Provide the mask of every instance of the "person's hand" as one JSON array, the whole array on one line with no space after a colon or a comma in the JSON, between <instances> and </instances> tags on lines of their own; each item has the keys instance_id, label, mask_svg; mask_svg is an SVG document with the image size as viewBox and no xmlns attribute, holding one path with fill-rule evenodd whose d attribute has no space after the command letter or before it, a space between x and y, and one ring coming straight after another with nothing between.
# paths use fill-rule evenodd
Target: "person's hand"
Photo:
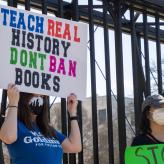
<instances>
[{"instance_id":1,"label":"person's hand","mask_svg":"<svg viewBox=\"0 0 164 164\"><path fill-rule=\"evenodd\" d=\"M72 116L76 116L77 114L77 105L78 103L77 98L75 94L71 93L67 98L67 105L68 111L71 117Z\"/></svg>"},{"instance_id":2,"label":"person's hand","mask_svg":"<svg viewBox=\"0 0 164 164\"><path fill-rule=\"evenodd\" d=\"M20 96L19 91L15 85L11 83L8 85L7 95L9 100L9 106L18 106L19 96Z\"/></svg>"}]
</instances>

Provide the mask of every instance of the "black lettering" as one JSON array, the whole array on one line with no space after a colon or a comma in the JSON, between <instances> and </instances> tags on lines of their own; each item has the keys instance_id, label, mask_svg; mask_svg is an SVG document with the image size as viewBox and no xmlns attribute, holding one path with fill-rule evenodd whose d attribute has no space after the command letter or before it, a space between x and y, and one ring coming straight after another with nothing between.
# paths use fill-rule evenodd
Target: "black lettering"
<instances>
[{"instance_id":1,"label":"black lettering","mask_svg":"<svg viewBox=\"0 0 164 164\"><path fill-rule=\"evenodd\" d=\"M51 51L51 39L48 37L46 37L44 41L44 49L46 53L50 53Z\"/></svg>"},{"instance_id":2,"label":"black lettering","mask_svg":"<svg viewBox=\"0 0 164 164\"><path fill-rule=\"evenodd\" d=\"M32 84L34 88L38 88L39 86L39 73L37 72L33 72L32 79Z\"/></svg>"},{"instance_id":3,"label":"black lettering","mask_svg":"<svg viewBox=\"0 0 164 164\"><path fill-rule=\"evenodd\" d=\"M12 29L12 45L15 46L20 46L20 30L14 29Z\"/></svg>"},{"instance_id":4,"label":"black lettering","mask_svg":"<svg viewBox=\"0 0 164 164\"><path fill-rule=\"evenodd\" d=\"M58 76L54 76L53 81L54 84L53 89L55 92L59 92L60 88L59 81L60 83L60 78Z\"/></svg>"},{"instance_id":5,"label":"black lettering","mask_svg":"<svg viewBox=\"0 0 164 164\"><path fill-rule=\"evenodd\" d=\"M64 55L62 56L67 57L67 51L71 44L70 43L70 42L61 41L62 44L64 49ZM66 44L65 45L65 43L66 43Z\"/></svg>"},{"instance_id":6,"label":"black lettering","mask_svg":"<svg viewBox=\"0 0 164 164\"><path fill-rule=\"evenodd\" d=\"M25 86L30 87L31 85L31 74L30 70L25 70L24 75L24 82Z\"/></svg>"},{"instance_id":7,"label":"black lettering","mask_svg":"<svg viewBox=\"0 0 164 164\"><path fill-rule=\"evenodd\" d=\"M16 75L15 78L16 76L15 81L16 86L17 85L21 85L22 83L22 70L19 68L15 68Z\"/></svg>"},{"instance_id":8,"label":"black lettering","mask_svg":"<svg viewBox=\"0 0 164 164\"><path fill-rule=\"evenodd\" d=\"M26 45L25 42L26 44L25 38L26 40L26 31L22 31L22 47L26 48L25 47Z\"/></svg>"},{"instance_id":9,"label":"black lettering","mask_svg":"<svg viewBox=\"0 0 164 164\"><path fill-rule=\"evenodd\" d=\"M27 36L28 43L27 44L28 49L33 49L34 47L34 39L33 41L34 37L34 34L32 33L28 33Z\"/></svg>"},{"instance_id":10,"label":"black lettering","mask_svg":"<svg viewBox=\"0 0 164 164\"><path fill-rule=\"evenodd\" d=\"M41 88L46 90L50 90L51 89L48 83L48 82L51 77L51 76L52 75L43 73L41 74L42 76L42 83Z\"/></svg>"},{"instance_id":11,"label":"black lettering","mask_svg":"<svg viewBox=\"0 0 164 164\"><path fill-rule=\"evenodd\" d=\"M41 40L43 40L43 36L41 35L37 35L36 33L35 38L35 39L39 40L36 42L38 43L37 47L37 51L41 51Z\"/></svg>"},{"instance_id":12,"label":"black lettering","mask_svg":"<svg viewBox=\"0 0 164 164\"><path fill-rule=\"evenodd\" d=\"M60 56L59 55L59 41L57 39L53 39L53 45L52 54Z\"/></svg>"}]
</instances>

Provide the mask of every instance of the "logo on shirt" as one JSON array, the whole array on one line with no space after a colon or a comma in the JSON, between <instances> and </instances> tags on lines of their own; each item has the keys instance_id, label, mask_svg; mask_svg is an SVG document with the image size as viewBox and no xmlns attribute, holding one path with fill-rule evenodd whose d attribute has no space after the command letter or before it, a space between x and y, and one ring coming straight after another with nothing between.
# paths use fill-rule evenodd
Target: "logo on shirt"
<instances>
[{"instance_id":1,"label":"logo on shirt","mask_svg":"<svg viewBox=\"0 0 164 164\"><path fill-rule=\"evenodd\" d=\"M45 137L39 132L30 131L31 135L32 136L28 136L24 137L24 143L27 144L35 144L36 146L40 146L55 147L59 147L61 148L60 142L57 140L54 139L56 138L47 138Z\"/></svg>"}]
</instances>

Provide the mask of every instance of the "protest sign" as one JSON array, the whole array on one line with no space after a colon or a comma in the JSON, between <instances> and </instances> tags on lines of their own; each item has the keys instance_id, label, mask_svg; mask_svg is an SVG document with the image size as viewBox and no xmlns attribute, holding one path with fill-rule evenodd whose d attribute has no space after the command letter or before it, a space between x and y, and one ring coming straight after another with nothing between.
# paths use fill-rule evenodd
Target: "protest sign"
<instances>
[{"instance_id":1,"label":"protest sign","mask_svg":"<svg viewBox=\"0 0 164 164\"><path fill-rule=\"evenodd\" d=\"M156 144L154 145L147 145L141 146L127 147L125 153L125 164L160 164L164 163L164 144Z\"/></svg>"},{"instance_id":2,"label":"protest sign","mask_svg":"<svg viewBox=\"0 0 164 164\"><path fill-rule=\"evenodd\" d=\"M0 5L0 79L0 88L6 89L8 84L12 82L12 83L16 84L20 91L54 96L67 97L71 93L75 93L80 101L86 97L86 85L87 63L87 25L85 24L49 16L37 14L32 12L21 10L11 7Z\"/></svg>"}]
</instances>

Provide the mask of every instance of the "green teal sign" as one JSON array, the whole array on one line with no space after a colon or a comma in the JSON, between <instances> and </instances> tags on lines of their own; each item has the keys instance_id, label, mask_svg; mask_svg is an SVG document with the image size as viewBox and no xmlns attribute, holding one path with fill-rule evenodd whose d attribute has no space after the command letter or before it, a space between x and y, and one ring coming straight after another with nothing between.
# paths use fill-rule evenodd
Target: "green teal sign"
<instances>
[{"instance_id":1,"label":"green teal sign","mask_svg":"<svg viewBox=\"0 0 164 164\"><path fill-rule=\"evenodd\" d=\"M125 164L164 164L164 144L158 144L154 145L147 145L141 146L127 147L125 153Z\"/></svg>"}]
</instances>

